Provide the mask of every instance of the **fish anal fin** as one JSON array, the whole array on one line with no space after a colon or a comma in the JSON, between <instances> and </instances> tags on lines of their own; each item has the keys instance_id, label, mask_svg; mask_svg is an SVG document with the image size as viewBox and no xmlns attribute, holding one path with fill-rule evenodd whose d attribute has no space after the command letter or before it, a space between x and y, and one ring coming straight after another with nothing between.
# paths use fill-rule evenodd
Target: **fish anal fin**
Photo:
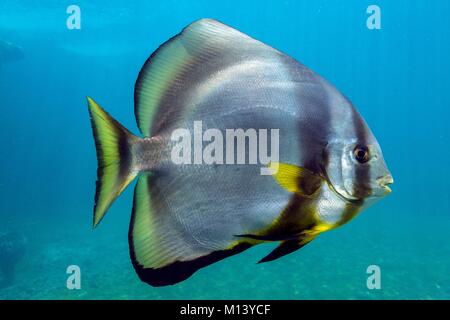
<instances>
[{"instance_id":1,"label":"fish anal fin","mask_svg":"<svg viewBox=\"0 0 450 320\"><path fill-rule=\"evenodd\" d=\"M153 173L149 175L141 174L138 179L135 189L133 208L129 232L129 245L131 261L140 279L153 286L164 286L176 284L188 278L198 270L211 264L241 252L251 247L251 241L247 240L236 241L217 249L201 246L181 231L174 213L164 206L164 202L159 201L158 194L152 193L151 186L156 189L158 176Z\"/></svg>"},{"instance_id":2,"label":"fish anal fin","mask_svg":"<svg viewBox=\"0 0 450 320\"><path fill-rule=\"evenodd\" d=\"M203 256L201 256L192 260L182 261L176 261L164 266L157 268L145 267L139 264L133 259L135 269L140 279L145 282L155 287L173 285L185 280L193 275L196 271L209 265L242 252L251 247L252 245L248 243L242 242L228 249L215 251Z\"/></svg>"}]
</instances>

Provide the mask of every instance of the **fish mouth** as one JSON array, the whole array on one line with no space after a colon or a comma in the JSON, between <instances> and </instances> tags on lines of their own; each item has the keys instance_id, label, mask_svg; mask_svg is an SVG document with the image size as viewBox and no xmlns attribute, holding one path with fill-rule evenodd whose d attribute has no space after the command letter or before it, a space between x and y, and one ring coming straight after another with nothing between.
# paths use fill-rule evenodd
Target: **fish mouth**
<instances>
[{"instance_id":1,"label":"fish mouth","mask_svg":"<svg viewBox=\"0 0 450 320\"><path fill-rule=\"evenodd\" d=\"M392 189L389 187L395 182L391 174L387 175L377 179L377 182L381 188L382 188L386 195L392 192Z\"/></svg>"},{"instance_id":2,"label":"fish mouth","mask_svg":"<svg viewBox=\"0 0 450 320\"><path fill-rule=\"evenodd\" d=\"M375 188L371 193L372 194L365 197L360 197L362 198L356 197L351 195L346 192L345 193L337 189L333 184L327 173L327 171L322 168L321 172L323 177L327 183L330 189L340 198L344 201L355 204L359 204L364 201L365 198L372 197L376 197L385 196L391 193L392 189L389 187L395 182L391 174L386 175L377 179L376 180L378 188ZM376 189L378 189L377 193ZM382 190L382 192L379 191Z\"/></svg>"}]
</instances>

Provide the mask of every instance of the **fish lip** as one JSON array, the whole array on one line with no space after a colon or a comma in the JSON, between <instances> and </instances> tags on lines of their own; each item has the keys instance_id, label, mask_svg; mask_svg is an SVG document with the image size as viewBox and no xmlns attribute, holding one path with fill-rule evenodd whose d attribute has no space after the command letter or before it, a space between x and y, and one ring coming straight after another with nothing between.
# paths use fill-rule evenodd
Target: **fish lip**
<instances>
[{"instance_id":1,"label":"fish lip","mask_svg":"<svg viewBox=\"0 0 450 320\"><path fill-rule=\"evenodd\" d=\"M381 177L377 179L377 182L381 188L385 191L385 195L389 194L393 191L392 190L389 185L392 185L394 182L394 180L391 174L388 174L388 175Z\"/></svg>"}]
</instances>

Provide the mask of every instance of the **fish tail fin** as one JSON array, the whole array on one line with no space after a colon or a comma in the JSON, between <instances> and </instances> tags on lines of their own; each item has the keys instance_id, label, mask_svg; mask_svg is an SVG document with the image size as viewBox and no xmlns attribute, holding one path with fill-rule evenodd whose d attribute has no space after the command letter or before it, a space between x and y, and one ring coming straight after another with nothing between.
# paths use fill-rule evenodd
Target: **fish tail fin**
<instances>
[{"instance_id":1,"label":"fish tail fin","mask_svg":"<svg viewBox=\"0 0 450 320\"><path fill-rule=\"evenodd\" d=\"M133 154L132 147L142 139L136 137L105 111L91 98L87 96L88 106L96 148L98 164L95 201L94 211L93 226L96 227L114 201L135 177L137 176L138 172L133 165Z\"/></svg>"}]
</instances>

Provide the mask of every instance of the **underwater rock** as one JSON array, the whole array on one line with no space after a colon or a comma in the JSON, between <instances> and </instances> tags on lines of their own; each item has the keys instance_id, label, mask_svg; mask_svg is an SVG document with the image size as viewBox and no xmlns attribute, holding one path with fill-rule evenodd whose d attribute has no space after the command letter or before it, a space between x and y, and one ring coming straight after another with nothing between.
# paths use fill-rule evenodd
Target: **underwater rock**
<instances>
[{"instance_id":1,"label":"underwater rock","mask_svg":"<svg viewBox=\"0 0 450 320\"><path fill-rule=\"evenodd\" d=\"M0 67L4 62L8 62L15 61L23 59L24 55L23 50L21 47L14 44L0 39Z\"/></svg>"},{"instance_id":2,"label":"underwater rock","mask_svg":"<svg viewBox=\"0 0 450 320\"><path fill-rule=\"evenodd\" d=\"M14 280L17 263L21 260L25 253L26 247L26 240L24 236L16 232L6 232L4 233L0 232L0 288L6 287L12 284Z\"/></svg>"}]
</instances>

